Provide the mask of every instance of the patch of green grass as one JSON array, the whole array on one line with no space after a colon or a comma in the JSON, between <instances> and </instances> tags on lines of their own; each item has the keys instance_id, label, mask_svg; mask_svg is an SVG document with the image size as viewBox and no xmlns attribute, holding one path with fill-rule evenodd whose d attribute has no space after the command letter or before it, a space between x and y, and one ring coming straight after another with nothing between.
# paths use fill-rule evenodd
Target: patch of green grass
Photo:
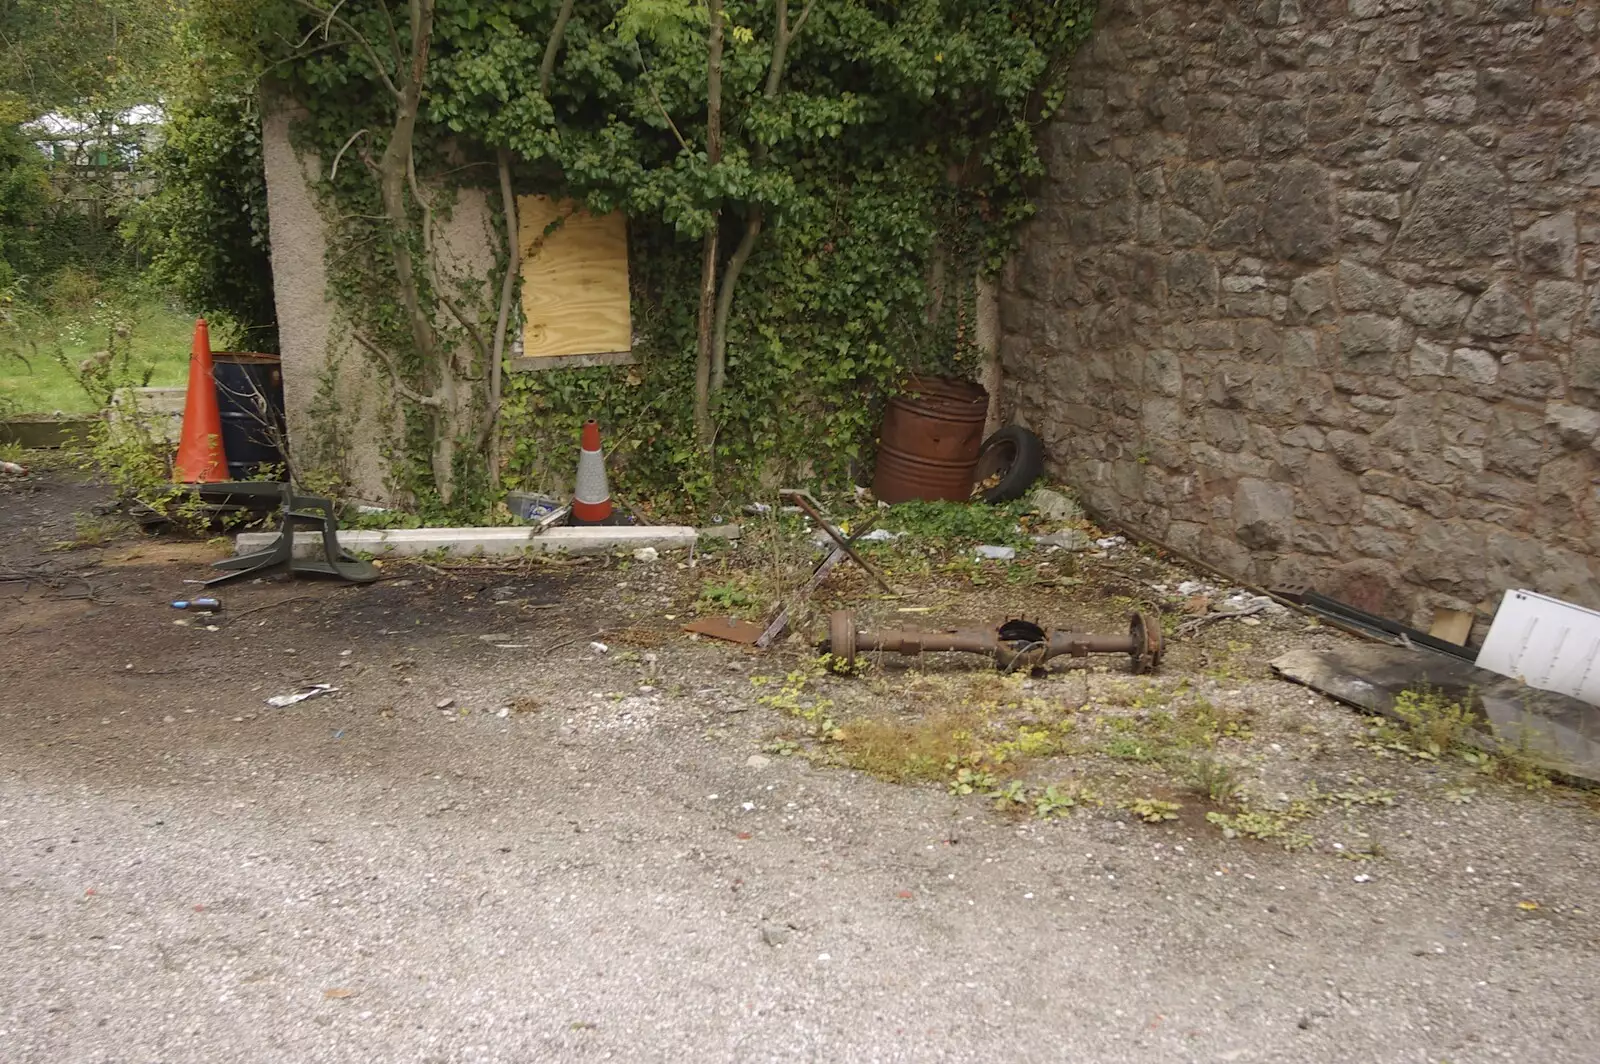
<instances>
[{"instance_id":1,"label":"patch of green grass","mask_svg":"<svg viewBox=\"0 0 1600 1064\"><path fill-rule=\"evenodd\" d=\"M97 405L74 377L88 358L118 343L126 344L130 352L128 368L136 381L146 380L150 386L182 386L186 381L194 319L150 298L126 303L110 300L91 300L86 306L49 313L18 314L8 327L0 329L0 395L9 414L93 413Z\"/></svg>"},{"instance_id":2,"label":"patch of green grass","mask_svg":"<svg viewBox=\"0 0 1600 1064\"><path fill-rule=\"evenodd\" d=\"M1019 528L1019 522L1029 510L1028 505L1021 501L998 505L979 503L912 501L891 506L880 523L881 527L900 532L920 544L946 549L978 544L1021 546L1028 541Z\"/></svg>"}]
</instances>

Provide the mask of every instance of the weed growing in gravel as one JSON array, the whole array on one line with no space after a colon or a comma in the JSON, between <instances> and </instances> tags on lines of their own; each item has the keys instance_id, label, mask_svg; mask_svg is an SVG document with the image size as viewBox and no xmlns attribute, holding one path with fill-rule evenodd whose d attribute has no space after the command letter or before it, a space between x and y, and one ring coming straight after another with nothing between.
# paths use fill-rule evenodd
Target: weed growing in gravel
<instances>
[{"instance_id":1,"label":"weed growing in gravel","mask_svg":"<svg viewBox=\"0 0 1600 1064\"><path fill-rule=\"evenodd\" d=\"M1048 786L1034 796L1034 815L1042 819L1067 815L1074 809L1100 804L1098 798L1086 788L1060 784Z\"/></svg>"},{"instance_id":2,"label":"weed growing in gravel","mask_svg":"<svg viewBox=\"0 0 1600 1064\"><path fill-rule=\"evenodd\" d=\"M1455 701L1439 690L1427 687L1402 691L1395 699L1393 709L1399 720L1378 719L1369 729L1362 746L1384 757L1401 756L1430 763L1452 756L1489 776L1533 790L1550 786L1550 778L1536 755L1528 747L1526 733L1517 744L1493 740L1479 728L1482 717L1472 709L1475 694L1469 689L1464 697Z\"/></svg>"},{"instance_id":3,"label":"weed growing in gravel","mask_svg":"<svg viewBox=\"0 0 1600 1064\"><path fill-rule=\"evenodd\" d=\"M1033 795L1022 781L1013 780L992 790L989 796L993 799L997 807L1003 810L1013 810L1024 809L1034 804Z\"/></svg>"},{"instance_id":4,"label":"weed growing in gravel","mask_svg":"<svg viewBox=\"0 0 1600 1064\"><path fill-rule=\"evenodd\" d=\"M1440 691L1429 688L1402 691L1395 699L1393 709L1402 722L1405 730L1403 737L1419 756L1436 758L1456 748L1465 741L1477 718L1468 707L1472 699L1471 691L1463 701L1450 700Z\"/></svg>"},{"instance_id":5,"label":"weed growing in gravel","mask_svg":"<svg viewBox=\"0 0 1600 1064\"><path fill-rule=\"evenodd\" d=\"M959 768L949 785L949 792L953 795L987 794L993 792L999 783L993 774L974 768Z\"/></svg>"},{"instance_id":6,"label":"weed growing in gravel","mask_svg":"<svg viewBox=\"0 0 1600 1064\"><path fill-rule=\"evenodd\" d=\"M756 611L761 603L748 578L739 573L721 580L708 579L703 583L696 606L700 613L748 613Z\"/></svg>"},{"instance_id":7,"label":"weed growing in gravel","mask_svg":"<svg viewBox=\"0 0 1600 1064\"><path fill-rule=\"evenodd\" d=\"M898 504L889 508L880 526L900 533L914 543L946 549L979 543L1020 546L1027 542L1018 525L1029 510L1027 503L1021 501L998 505L974 505L962 502L929 502L915 501Z\"/></svg>"},{"instance_id":8,"label":"weed growing in gravel","mask_svg":"<svg viewBox=\"0 0 1600 1064\"><path fill-rule=\"evenodd\" d=\"M126 520L114 517L104 517L80 514L74 517L74 538L56 543L55 550L66 550L103 546L130 532L131 526Z\"/></svg>"},{"instance_id":9,"label":"weed growing in gravel","mask_svg":"<svg viewBox=\"0 0 1600 1064\"><path fill-rule=\"evenodd\" d=\"M1309 834L1291 830L1300 818L1291 812L1278 812L1259 810L1241 810L1235 813L1208 812L1205 820L1221 829L1224 837L1231 839L1242 837L1281 843L1286 849L1299 849L1310 845L1313 839Z\"/></svg>"},{"instance_id":10,"label":"weed growing in gravel","mask_svg":"<svg viewBox=\"0 0 1600 1064\"><path fill-rule=\"evenodd\" d=\"M1207 753L1189 761L1183 773L1183 778L1192 792L1217 804L1229 804L1238 797L1242 784L1236 768Z\"/></svg>"},{"instance_id":11,"label":"weed growing in gravel","mask_svg":"<svg viewBox=\"0 0 1600 1064\"><path fill-rule=\"evenodd\" d=\"M848 766L894 782L920 781L933 782L949 778L948 764L972 752L975 733L982 723L980 715L971 711L942 711L914 720L863 718L850 720L840 729L838 753Z\"/></svg>"},{"instance_id":12,"label":"weed growing in gravel","mask_svg":"<svg viewBox=\"0 0 1600 1064\"><path fill-rule=\"evenodd\" d=\"M1180 803L1146 798L1137 798L1124 803L1123 807L1146 823L1155 824L1176 820L1182 807Z\"/></svg>"},{"instance_id":13,"label":"weed growing in gravel","mask_svg":"<svg viewBox=\"0 0 1600 1064\"><path fill-rule=\"evenodd\" d=\"M780 680L775 677L760 675L751 677L752 685L758 687L776 687L771 693L758 696L757 703L807 723L815 738L837 741L842 734L833 715L834 700L817 696L808 689L815 675L805 670L794 670Z\"/></svg>"}]
</instances>

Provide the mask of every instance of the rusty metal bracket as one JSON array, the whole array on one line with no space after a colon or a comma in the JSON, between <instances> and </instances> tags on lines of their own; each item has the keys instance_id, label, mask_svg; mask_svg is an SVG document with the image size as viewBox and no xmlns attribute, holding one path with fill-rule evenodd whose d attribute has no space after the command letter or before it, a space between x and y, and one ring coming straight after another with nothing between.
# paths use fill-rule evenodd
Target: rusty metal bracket
<instances>
[{"instance_id":1,"label":"rusty metal bracket","mask_svg":"<svg viewBox=\"0 0 1600 1064\"><path fill-rule=\"evenodd\" d=\"M810 579L798 596L799 600L807 599L835 567L847 556L843 547L837 547L815 568ZM753 645L765 650L787 628L790 617L789 606L785 603ZM848 541L852 544L869 530L877 521L878 514L872 514L850 536Z\"/></svg>"},{"instance_id":2,"label":"rusty metal bracket","mask_svg":"<svg viewBox=\"0 0 1600 1064\"><path fill-rule=\"evenodd\" d=\"M913 655L928 651L966 651L991 656L1000 670L1010 672L1020 668L1033 669L1058 656L1086 657L1091 654L1114 653L1129 654L1131 670L1137 674L1149 672L1158 666L1164 649L1161 626L1154 616L1139 611L1130 615L1127 635L1103 635L1060 629L1047 630L1037 623L1023 619L1009 619L989 628L927 630L912 628L867 632L857 628L854 614L847 610L831 613L826 650L844 671L853 666L860 653L878 651Z\"/></svg>"},{"instance_id":3,"label":"rusty metal bracket","mask_svg":"<svg viewBox=\"0 0 1600 1064\"><path fill-rule=\"evenodd\" d=\"M895 591L886 581L853 547L854 536L847 538L822 515L815 499L806 491L799 489L782 489L779 493L780 499L790 500L821 527L830 538L888 594L894 595Z\"/></svg>"}]
</instances>

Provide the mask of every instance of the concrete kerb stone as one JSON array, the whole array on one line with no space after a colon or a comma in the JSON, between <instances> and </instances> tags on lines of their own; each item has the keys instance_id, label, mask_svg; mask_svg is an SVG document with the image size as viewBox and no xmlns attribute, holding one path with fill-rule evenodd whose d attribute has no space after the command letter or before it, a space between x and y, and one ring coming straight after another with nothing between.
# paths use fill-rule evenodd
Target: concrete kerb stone
<instances>
[{"instance_id":1,"label":"concrete kerb stone","mask_svg":"<svg viewBox=\"0 0 1600 1064\"><path fill-rule=\"evenodd\" d=\"M686 526L555 527L541 533L530 527L442 528L371 530L341 530L338 534L340 545L349 552L381 558L415 557L439 551L455 556L507 557L527 553L590 555L649 547L661 550L686 549L701 539L733 539L738 537L738 526L728 525L702 530ZM241 532L235 539L235 553L240 554L266 549L276 540L277 532ZM296 557L316 557L322 552L320 532L296 532L293 550Z\"/></svg>"}]
</instances>

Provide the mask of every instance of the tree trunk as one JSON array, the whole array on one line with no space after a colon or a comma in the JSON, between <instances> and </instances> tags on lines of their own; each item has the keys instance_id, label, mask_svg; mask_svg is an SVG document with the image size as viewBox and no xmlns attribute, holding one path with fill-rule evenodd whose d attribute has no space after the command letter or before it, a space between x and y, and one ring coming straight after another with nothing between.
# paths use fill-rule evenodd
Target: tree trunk
<instances>
[{"instance_id":1,"label":"tree trunk","mask_svg":"<svg viewBox=\"0 0 1600 1064\"><path fill-rule=\"evenodd\" d=\"M713 354L713 327L717 297L717 269L720 217L719 208L713 208L703 247L702 278L698 315L695 402L694 414L697 434L702 445L709 453L714 437L714 431L709 408ZM721 116L723 31L723 10L721 0L708 0L707 133L707 162L712 168L720 164L722 148Z\"/></svg>"},{"instance_id":2,"label":"tree trunk","mask_svg":"<svg viewBox=\"0 0 1600 1064\"><path fill-rule=\"evenodd\" d=\"M727 266L717 298L712 333L709 381L709 391L713 396L723 390L726 380L726 350L728 321L737 281L759 238L764 222L764 211L758 204L750 208L741 240ZM788 0L776 0L775 11L776 23L772 56L763 95L770 100L778 96L786 64L788 49L808 19L816 0L808 0L794 26L788 25ZM766 144L758 144L753 155L757 168L766 161L768 150Z\"/></svg>"},{"instance_id":3,"label":"tree trunk","mask_svg":"<svg viewBox=\"0 0 1600 1064\"><path fill-rule=\"evenodd\" d=\"M415 128L430 47L434 0L409 0L411 51L408 63L402 66L396 101L396 115L389 140L378 165L381 197L390 230L388 242L396 275L397 290L425 375L424 385L438 402L430 408L433 442L430 465L441 501L448 505L454 494L454 436L459 418L454 364L440 356L433 321L421 301L409 239L412 229L405 191L411 164Z\"/></svg>"},{"instance_id":4,"label":"tree trunk","mask_svg":"<svg viewBox=\"0 0 1600 1064\"><path fill-rule=\"evenodd\" d=\"M717 300L713 325L710 390L713 395L718 393L725 387L727 326L736 284L744 266L753 251L764 222L764 213L759 205L750 209L743 235L725 270Z\"/></svg>"}]
</instances>

